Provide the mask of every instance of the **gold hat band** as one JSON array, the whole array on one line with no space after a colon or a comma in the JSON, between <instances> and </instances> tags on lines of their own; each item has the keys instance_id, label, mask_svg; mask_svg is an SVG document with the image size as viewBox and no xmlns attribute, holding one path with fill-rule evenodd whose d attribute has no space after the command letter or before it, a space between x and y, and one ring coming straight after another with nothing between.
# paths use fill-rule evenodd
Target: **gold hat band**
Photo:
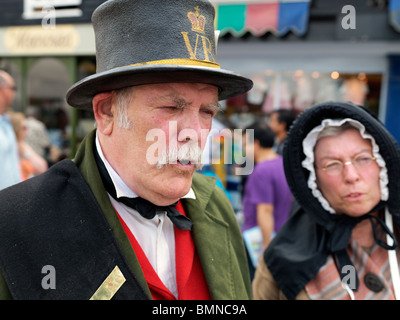
<instances>
[{"instance_id":1,"label":"gold hat band","mask_svg":"<svg viewBox=\"0 0 400 320\"><path fill-rule=\"evenodd\" d=\"M208 61L204 61L191 59L167 59L163 60L160 60L152 61L141 63L133 64L125 66L115 68L115 69L134 66L149 65L185 65L200 66L209 67L213 68L220 69L220 65L216 63Z\"/></svg>"}]
</instances>

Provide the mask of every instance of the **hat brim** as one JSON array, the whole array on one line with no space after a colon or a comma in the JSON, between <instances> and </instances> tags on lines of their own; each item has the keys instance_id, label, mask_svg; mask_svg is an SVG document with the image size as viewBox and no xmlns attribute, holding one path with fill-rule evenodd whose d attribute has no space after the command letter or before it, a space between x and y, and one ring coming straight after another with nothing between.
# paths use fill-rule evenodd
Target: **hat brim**
<instances>
[{"instance_id":1,"label":"hat brim","mask_svg":"<svg viewBox=\"0 0 400 320\"><path fill-rule=\"evenodd\" d=\"M144 65L142 66L130 66L118 68L95 74L85 78L73 85L68 91L66 95L66 99L68 104L74 107L82 109L91 109L93 96L101 92L105 92L132 86L165 83L203 83L217 86L219 89L219 100L223 100L232 97L243 94L250 90L254 83L249 79L227 70L196 66L158 65Z\"/></svg>"}]
</instances>

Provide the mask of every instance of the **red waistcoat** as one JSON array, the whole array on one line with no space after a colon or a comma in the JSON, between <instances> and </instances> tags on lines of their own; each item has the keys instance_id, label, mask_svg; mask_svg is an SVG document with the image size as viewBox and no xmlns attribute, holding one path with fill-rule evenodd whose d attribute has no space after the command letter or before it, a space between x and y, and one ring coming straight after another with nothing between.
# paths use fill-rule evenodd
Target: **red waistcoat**
<instances>
[{"instance_id":1,"label":"red waistcoat","mask_svg":"<svg viewBox=\"0 0 400 320\"><path fill-rule=\"evenodd\" d=\"M192 236L190 230L180 230L174 226L175 240L175 254L176 276L178 295L178 300L209 300L211 298L199 258L197 254ZM175 300L176 298L162 282L151 265L141 247L128 227L117 212L120 221L128 237L137 257L154 300ZM185 213L180 200L175 208L181 213L185 215Z\"/></svg>"}]
</instances>

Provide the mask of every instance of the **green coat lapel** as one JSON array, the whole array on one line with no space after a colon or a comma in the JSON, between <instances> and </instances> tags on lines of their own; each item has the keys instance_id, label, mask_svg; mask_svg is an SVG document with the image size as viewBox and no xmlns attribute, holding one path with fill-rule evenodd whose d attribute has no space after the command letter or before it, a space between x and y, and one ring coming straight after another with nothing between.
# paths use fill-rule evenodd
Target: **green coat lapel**
<instances>
[{"instance_id":1,"label":"green coat lapel","mask_svg":"<svg viewBox=\"0 0 400 320\"><path fill-rule=\"evenodd\" d=\"M233 300L238 299L249 299L251 296L251 287L246 255L239 227L236 218L229 201L223 191L215 185L215 178L213 178L196 173L193 178L193 182L192 187L196 195L196 200L190 199L184 199L183 204L188 215L193 222L193 226L192 233L212 297L215 300L227 299Z\"/></svg>"}]
</instances>

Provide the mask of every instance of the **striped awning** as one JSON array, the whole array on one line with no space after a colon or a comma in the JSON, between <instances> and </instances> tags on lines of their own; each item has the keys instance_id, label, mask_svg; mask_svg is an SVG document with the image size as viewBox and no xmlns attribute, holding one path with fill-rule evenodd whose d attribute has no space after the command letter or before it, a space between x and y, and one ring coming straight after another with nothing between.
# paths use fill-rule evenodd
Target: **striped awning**
<instances>
[{"instance_id":1,"label":"striped awning","mask_svg":"<svg viewBox=\"0 0 400 320\"><path fill-rule=\"evenodd\" d=\"M389 0L389 19L390 23L395 30L399 32L400 32L400 0Z\"/></svg>"},{"instance_id":2,"label":"striped awning","mask_svg":"<svg viewBox=\"0 0 400 320\"><path fill-rule=\"evenodd\" d=\"M250 31L254 36L260 36L268 32L270 32L278 36L282 36L291 31L300 36L304 35L307 31L310 4L310 0L240 0L213 0L216 10L216 29L220 31L220 36L229 32L235 36L239 37Z\"/></svg>"}]
</instances>

